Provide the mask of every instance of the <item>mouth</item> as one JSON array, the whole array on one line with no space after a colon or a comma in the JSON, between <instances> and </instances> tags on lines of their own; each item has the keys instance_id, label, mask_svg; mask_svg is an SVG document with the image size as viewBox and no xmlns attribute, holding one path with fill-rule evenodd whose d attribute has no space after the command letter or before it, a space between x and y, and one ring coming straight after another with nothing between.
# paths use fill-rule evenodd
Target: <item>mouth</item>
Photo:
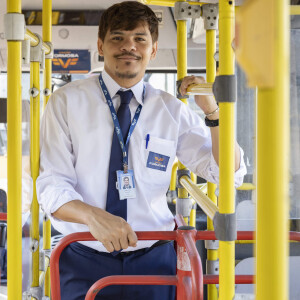
<instances>
[{"instance_id":1,"label":"mouth","mask_svg":"<svg viewBox=\"0 0 300 300\"><path fill-rule=\"evenodd\" d=\"M121 55L116 55L115 58L119 60L134 61L140 60L141 58L141 57L133 55L134 54L128 54L126 53L125 55L125 53Z\"/></svg>"},{"instance_id":2,"label":"mouth","mask_svg":"<svg viewBox=\"0 0 300 300\"><path fill-rule=\"evenodd\" d=\"M139 59L134 57L130 57L122 56L123 57L119 57L116 59L123 60L128 60L132 61L139 60Z\"/></svg>"}]
</instances>

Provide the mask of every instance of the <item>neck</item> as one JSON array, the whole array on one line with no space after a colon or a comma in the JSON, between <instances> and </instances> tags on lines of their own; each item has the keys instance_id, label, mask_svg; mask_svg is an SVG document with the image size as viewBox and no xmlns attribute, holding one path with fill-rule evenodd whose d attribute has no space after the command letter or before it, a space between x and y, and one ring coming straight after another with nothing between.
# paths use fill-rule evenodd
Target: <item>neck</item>
<instances>
[{"instance_id":1,"label":"neck","mask_svg":"<svg viewBox=\"0 0 300 300\"><path fill-rule=\"evenodd\" d=\"M140 81L141 81L144 75L145 74L138 74L136 77L132 78L121 78L115 74L113 74L108 70L107 70L104 65L105 72L106 71L111 78L123 88L125 88L127 89L132 87L138 83Z\"/></svg>"}]
</instances>

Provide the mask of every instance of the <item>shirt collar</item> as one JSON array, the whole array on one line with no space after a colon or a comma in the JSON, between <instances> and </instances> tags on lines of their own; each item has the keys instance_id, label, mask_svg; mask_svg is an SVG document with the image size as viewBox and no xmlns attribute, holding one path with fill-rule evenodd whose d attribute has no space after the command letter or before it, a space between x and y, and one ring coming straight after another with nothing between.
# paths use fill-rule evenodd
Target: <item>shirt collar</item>
<instances>
[{"instance_id":1,"label":"shirt collar","mask_svg":"<svg viewBox=\"0 0 300 300\"><path fill-rule=\"evenodd\" d=\"M105 84L112 99L115 96L120 89L126 91L124 90L129 90L126 88L124 88L119 85L104 69L102 72L102 77ZM136 84L132 87L130 88L132 91L135 98L139 104L143 105L143 94L144 84L143 79Z\"/></svg>"}]
</instances>

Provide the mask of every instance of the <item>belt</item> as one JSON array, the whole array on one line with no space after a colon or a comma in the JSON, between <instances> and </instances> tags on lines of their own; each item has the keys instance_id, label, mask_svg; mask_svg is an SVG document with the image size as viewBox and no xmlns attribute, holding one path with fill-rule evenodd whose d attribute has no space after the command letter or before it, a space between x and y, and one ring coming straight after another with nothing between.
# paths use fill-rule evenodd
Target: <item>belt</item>
<instances>
[{"instance_id":1,"label":"belt","mask_svg":"<svg viewBox=\"0 0 300 300\"><path fill-rule=\"evenodd\" d=\"M146 250L148 250L148 251L152 249L163 245L167 243L171 242L173 241L167 240L160 240L155 243L149 248L144 248L132 251L126 251L128 252L124 251L120 252L118 255L122 256L122 257L130 255L130 254L142 252Z\"/></svg>"}]
</instances>

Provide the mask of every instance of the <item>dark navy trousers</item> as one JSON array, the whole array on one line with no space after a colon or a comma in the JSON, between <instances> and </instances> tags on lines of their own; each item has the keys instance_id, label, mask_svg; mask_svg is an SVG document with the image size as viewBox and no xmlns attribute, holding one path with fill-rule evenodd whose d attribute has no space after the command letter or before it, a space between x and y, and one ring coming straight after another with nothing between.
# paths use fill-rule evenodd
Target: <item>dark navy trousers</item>
<instances>
[{"instance_id":1,"label":"dark navy trousers","mask_svg":"<svg viewBox=\"0 0 300 300\"><path fill-rule=\"evenodd\" d=\"M95 282L101 278L112 275L176 275L176 254L174 248L173 242L169 242L162 245L138 250L131 253L121 254L114 256L109 253L99 252L90 248L77 243L72 244L65 248L60 257L60 270L61 300L84 300L86 294L89 289ZM99 292L95 299L100 300L175 300L175 286L133 285L127 285L117 286L116 285L106 287Z\"/></svg>"}]
</instances>

